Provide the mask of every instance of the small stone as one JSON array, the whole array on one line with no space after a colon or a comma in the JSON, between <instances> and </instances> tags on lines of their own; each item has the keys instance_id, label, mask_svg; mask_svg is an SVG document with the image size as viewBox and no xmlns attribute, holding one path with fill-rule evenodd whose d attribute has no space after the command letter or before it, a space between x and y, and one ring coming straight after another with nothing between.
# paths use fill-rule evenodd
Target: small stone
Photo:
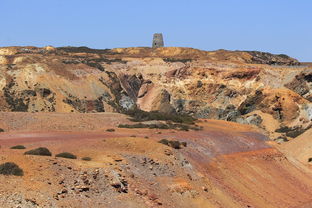
<instances>
[{"instance_id":1,"label":"small stone","mask_svg":"<svg viewBox=\"0 0 312 208\"><path fill-rule=\"evenodd\" d=\"M76 186L76 189L80 192L90 191L89 190L91 189L89 187L81 185L82 186Z\"/></svg>"},{"instance_id":2,"label":"small stone","mask_svg":"<svg viewBox=\"0 0 312 208\"><path fill-rule=\"evenodd\" d=\"M202 188L203 191L208 192L208 188L204 186Z\"/></svg>"},{"instance_id":3,"label":"small stone","mask_svg":"<svg viewBox=\"0 0 312 208\"><path fill-rule=\"evenodd\" d=\"M154 201L158 199L158 197L154 194L150 194L149 197L150 200Z\"/></svg>"},{"instance_id":4,"label":"small stone","mask_svg":"<svg viewBox=\"0 0 312 208\"><path fill-rule=\"evenodd\" d=\"M66 179L61 179L59 182L59 184L63 184L65 180Z\"/></svg>"},{"instance_id":5,"label":"small stone","mask_svg":"<svg viewBox=\"0 0 312 208\"><path fill-rule=\"evenodd\" d=\"M166 155L169 156L173 154L171 150L167 149L164 151L165 156Z\"/></svg>"},{"instance_id":6,"label":"small stone","mask_svg":"<svg viewBox=\"0 0 312 208\"><path fill-rule=\"evenodd\" d=\"M67 189L62 189L61 193L63 194L68 193Z\"/></svg>"}]
</instances>

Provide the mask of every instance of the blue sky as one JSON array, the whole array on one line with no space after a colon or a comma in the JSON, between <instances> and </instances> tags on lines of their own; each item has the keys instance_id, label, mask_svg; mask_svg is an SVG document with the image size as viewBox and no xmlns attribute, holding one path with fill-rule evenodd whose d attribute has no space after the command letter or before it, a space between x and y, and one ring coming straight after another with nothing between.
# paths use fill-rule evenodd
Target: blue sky
<instances>
[{"instance_id":1,"label":"blue sky","mask_svg":"<svg viewBox=\"0 0 312 208\"><path fill-rule=\"evenodd\" d=\"M0 0L0 46L30 45L37 46L51 45L56 46L86 46L94 48L106 48L144 46L150 46L153 33L160 32L164 34L166 46L172 46L191 47L206 50L226 49L233 50L258 50L267 52L288 54L302 61L312 61L312 0L191 0L68 0Z\"/></svg>"}]
</instances>

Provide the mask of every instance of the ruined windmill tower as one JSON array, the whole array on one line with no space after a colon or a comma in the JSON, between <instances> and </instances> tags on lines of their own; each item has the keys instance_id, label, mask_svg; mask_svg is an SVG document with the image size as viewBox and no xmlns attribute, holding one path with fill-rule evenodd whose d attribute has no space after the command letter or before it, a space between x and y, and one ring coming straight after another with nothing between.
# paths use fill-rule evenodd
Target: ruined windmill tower
<instances>
[{"instance_id":1,"label":"ruined windmill tower","mask_svg":"<svg viewBox=\"0 0 312 208\"><path fill-rule=\"evenodd\" d=\"M155 33L153 37L153 43L152 48L155 48L164 47L164 44L163 37L162 33Z\"/></svg>"}]
</instances>

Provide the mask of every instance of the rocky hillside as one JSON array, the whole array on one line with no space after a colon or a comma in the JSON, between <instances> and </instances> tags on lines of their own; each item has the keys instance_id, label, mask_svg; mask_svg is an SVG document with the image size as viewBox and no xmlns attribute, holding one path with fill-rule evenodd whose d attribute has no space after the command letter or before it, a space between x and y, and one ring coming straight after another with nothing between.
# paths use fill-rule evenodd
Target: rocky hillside
<instances>
[{"instance_id":1,"label":"rocky hillside","mask_svg":"<svg viewBox=\"0 0 312 208\"><path fill-rule=\"evenodd\" d=\"M229 51L221 50L209 52L188 48L132 48L97 50L84 47L43 48L29 47L0 48L0 111L46 112L123 112L129 109L137 108L147 111L162 111L166 113L185 113L200 118L208 118L219 119L257 125L263 129L273 139L284 141L299 135L311 126L312 112L311 104L312 98L312 70L310 66L302 65L296 60L285 55L273 55L268 53L241 51Z\"/></svg>"}]
</instances>

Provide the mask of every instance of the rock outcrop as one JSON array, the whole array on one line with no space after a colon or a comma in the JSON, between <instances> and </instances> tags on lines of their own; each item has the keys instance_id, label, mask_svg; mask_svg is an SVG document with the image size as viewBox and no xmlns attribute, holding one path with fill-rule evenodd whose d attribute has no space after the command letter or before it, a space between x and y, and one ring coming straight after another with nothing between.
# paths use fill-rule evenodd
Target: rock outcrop
<instances>
[{"instance_id":1,"label":"rock outcrop","mask_svg":"<svg viewBox=\"0 0 312 208\"><path fill-rule=\"evenodd\" d=\"M276 130L284 125L288 127L301 126L304 130L311 124L311 95L312 89L311 80L311 68L307 66L301 66L298 61L285 55L275 55L267 53L242 51L231 51L221 50L209 52L190 48L126 48L98 50L85 47L72 47L54 48L50 46L44 48L24 47L0 48L0 111L46 112L121 112L134 108L139 108L146 111L155 111L185 113L200 118L211 118L245 123L250 120L252 124L258 125L274 137L284 136L269 127L272 119L277 122ZM256 119L247 119L256 114Z\"/></svg>"}]
</instances>

